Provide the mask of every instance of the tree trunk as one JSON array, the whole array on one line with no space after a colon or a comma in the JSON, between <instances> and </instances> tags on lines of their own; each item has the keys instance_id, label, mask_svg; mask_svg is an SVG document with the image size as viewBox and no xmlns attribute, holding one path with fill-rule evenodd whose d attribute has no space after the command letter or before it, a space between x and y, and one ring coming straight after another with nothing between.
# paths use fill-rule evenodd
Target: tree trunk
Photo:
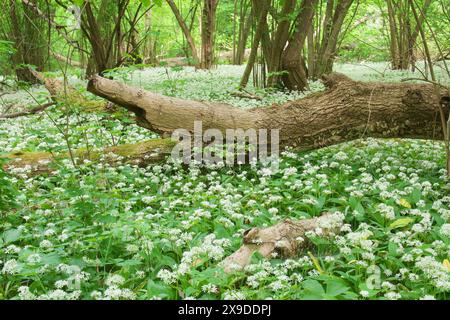
<instances>
[{"instance_id":1,"label":"tree trunk","mask_svg":"<svg viewBox=\"0 0 450 320\"><path fill-rule=\"evenodd\" d=\"M95 151L83 149L77 150L70 150L69 152L56 154L49 152L14 152L5 156L10 161L6 164L5 169L12 170L16 168L30 168L29 174L36 175L43 173L49 173L57 170L57 166L52 165L56 160L73 158L75 164L81 164L84 160L88 160L107 163L111 165L126 163L143 166L148 164L162 161L169 155L175 143L169 139L153 139L133 144L127 144L111 147L107 147L100 151ZM77 90L66 83L57 79L51 78L47 78L42 74L36 71L30 69L29 72L31 74L33 82L43 84L52 97L53 102L41 105L27 112L0 116L0 119L13 118L19 116L31 115L41 111L50 106L62 102L68 105L73 105L81 106L85 112L99 111L104 112L108 112L114 109L112 104L106 101L90 100L85 97Z\"/></svg>"},{"instance_id":2,"label":"tree trunk","mask_svg":"<svg viewBox=\"0 0 450 320\"><path fill-rule=\"evenodd\" d=\"M23 3L20 1L10 0L4 2L0 8L2 10L9 11L8 20L4 22L5 34L9 34L9 39L14 43L14 47L16 51L13 56L12 60L16 68L15 72L18 80L30 83L34 83L34 77L29 71L29 65L33 66L39 71L43 71L48 60L48 44L46 43L48 39L48 27L45 22L34 9L39 4L43 4L43 1L26 1Z\"/></svg>"},{"instance_id":3,"label":"tree trunk","mask_svg":"<svg viewBox=\"0 0 450 320\"><path fill-rule=\"evenodd\" d=\"M387 8L389 25L390 41L391 64L391 68L395 70L407 70L408 68L415 69L415 50L417 39L419 34L419 30L424 22L426 13L431 4L431 0L425 0L422 7L420 16L415 26L412 26L411 21L411 7L409 1L401 0L395 3L391 0L387 0Z\"/></svg>"},{"instance_id":4,"label":"tree trunk","mask_svg":"<svg viewBox=\"0 0 450 320\"><path fill-rule=\"evenodd\" d=\"M307 86L307 71L305 62L302 53L305 41L313 20L313 15L317 6L318 0L304 0L298 5L299 1L291 0L284 1L278 13L271 1L253 0L254 15L258 18L258 28L262 28L261 37L261 45L265 63L267 67L267 87L284 87L291 90L304 90ZM269 6L270 15L276 17L269 27L267 14L264 16L260 14L264 10L265 6ZM291 18L296 13L295 19ZM256 50L254 45L251 50Z\"/></svg>"},{"instance_id":5,"label":"tree trunk","mask_svg":"<svg viewBox=\"0 0 450 320\"><path fill-rule=\"evenodd\" d=\"M258 23L256 28L251 50L247 64L243 75L240 84L240 88L244 88L247 86L251 72L256 61L258 49L263 35L263 33L266 28L266 20L269 10L269 3L265 0L259 2L260 7L255 6L255 10L258 16ZM259 1L255 0L253 1Z\"/></svg>"},{"instance_id":6,"label":"tree trunk","mask_svg":"<svg viewBox=\"0 0 450 320\"><path fill-rule=\"evenodd\" d=\"M169 155L175 144L169 139L154 139L132 144L126 144L105 148L100 151L95 151L83 149L73 151L71 156L69 153L62 153L56 154L49 152L14 152L5 156L9 161L4 168L11 171L17 168L30 168L30 175L37 175L57 171L58 167L51 164L56 161L64 159L68 159L73 155L75 163L82 164L84 160L106 163L110 165L119 165L125 163L142 166L163 161Z\"/></svg>"},{"instance_id":7,"label":"tree trunk","mask_svg":"<svg viewBox=\"0 0 450 320\"><path fill-rule=\"evenodd\" d=\"M203 130L217 129L224 133L228 129L280 129L280 147L288 146L303 150L314 149L365 137L390 138L409 138L442 139L440 122L436 121L440 103L444 103L448 106L448 93L442 93L442 102L437 98L433 86L426 84L393 84L356 82L341 74L334 74L323 78L328 89L324 92L311 95L303 99L287 103L281 106L243 110L226 104L192 101L166 97L128 86L121 83L96 76L88 84L87 90L135 113L139 125L148 129L166 136L181 128L194 132L194 121L203 121Z\"/></svg>"},{"instance_id":8,"label":"tree trunk","mask_svg":"<svg viewBox=\"0 0 450 320\"><path fill-rule=\"evenodd\" d=\"M311 26L311 24L317 3L317 0L313 0L311 1L303 1L302 4L300 13L298 19L297 17L296 31L284 52L283 51L282 60L283 69L288 72L283 76L283 80L285 87L291 90L302 90L308 87L307 77L308 79L308 73L304 59L301 54L303 47Z\"/></svg>"},{"instance_id":9,"label":"tree trunk","mask_svg":"<svg viewBox=\"0 0 450 320\"><path fill-rule=\"evenodd\" d=\"M198 56L198 52L193 38L191 32L183 18L178 8L174 2L173 0L166 0L169 5L171 8L180 27L189 46L191 55L193 60L193 65L198 66L200 62L200 60Z\"/></svg>"},{"instance_id":10,"label":"tree trunk","mask_svg":"<svg viewBox=\"0 0 450 320\"><path fill-rule=\"evenodd\" d=\"M202 43L201 58L200 69L209 69L213 66L214 58L214 43L215 31L216 15L216 11L219 0L204 0L203 10L202 15L202 26L201 33Z\"/></svg>"},{"instance_id":11,"label":"tree trunk","mask_svg":"<svg viewBox=\"0 0 450 320\"><path fill-rule=\"evenodd\" d=\"M152 20L153 11L151 8L149 11L145 13L144 24L146 33L150 34L147 39L144 46L143 53L143 62L146 64L156 64L157 62L156 51L156 40L154 36L152 36L152 29L153 31Z\"/></svg>"},{"instance_id":12,"label":"tree trunk","mask_svg":"<svg viewBox=\"0 0 450 320\"><path fill-rule=\"evenodd\" d=\"M309 48L308 49L309 58L308 59L308 78L315 80L320 79L323 75L331 73L338 48L338 43L345 18L347 15L354 0L338 0L337 2L333 1L328 1L322 23L321 28L314 33L309 35L308 44ZM319 22L322 17L319 16L315 19Z\"/></svg>"},{"instance_id":13,"label":"tree trunk","mask_svg":"<svg viewBox=\"0 0 450 320\"><path fill-rule=\"evenodd\" d=\"M250 1L241 0L240 11L239 25L237 46L233 61L233 64L239 65L244 64L247 41L250 34L252 23L252 13L248 12L249 8Z\"/></svg>"}]
</instances>

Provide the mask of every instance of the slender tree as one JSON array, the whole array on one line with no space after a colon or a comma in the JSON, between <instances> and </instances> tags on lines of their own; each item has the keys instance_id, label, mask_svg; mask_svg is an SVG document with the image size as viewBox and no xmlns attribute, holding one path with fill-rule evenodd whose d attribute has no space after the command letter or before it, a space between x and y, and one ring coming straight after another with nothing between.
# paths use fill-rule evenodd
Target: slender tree
<instances>
[{"instance_id":1,"label":"slender tree","mask_svg":"<svg viewBox=\"0 0 450 320\"><path fill-rule=\"evenodd\" d=\"M390 43L391 65L392 69L397 70L415 69L415 64L416 60L415 53L416 42L419 35L419 31L424 21L425 15L429 8L432 0L424 0L422 9L420 10L425 14L420 16L418 20L415 20L413 14L410 1L406 0L386 0L389 25Z\"/></svg>"},{"instance_id":2,"label":"slender tree","mask_svg":"<svg viewBox=\"0 0 450 320\"><path fill-rule=\"evenodd\" d=\"M0 9L4 14L5 18L0 26L0 33L3 39L11 41L15 49L12 61L18 80L33 83L35 82L35 78L30 73L27 65L31 65L39 71L43 71L48 67L50 27L48 23L40 18L37 12L21 1L15 0L1 1ZM42 0L29 0L31 6L44 6L49 14L51 11L50 7L46 5L46 2Z\"/></svg>"},{"instance_id":3,"label":"slender tree","mask_svg":"<svg viewBox=\"0 0 450 320\"><path fill-rule=\"evenodd\" d=\"M216 17L216 12L219 0L204 0L203 4L202 17L201 40L202 38L201 53L201 58L200 69L209 69L213 66L214 58L214 44Z\"/></svg>"}]
</instances>

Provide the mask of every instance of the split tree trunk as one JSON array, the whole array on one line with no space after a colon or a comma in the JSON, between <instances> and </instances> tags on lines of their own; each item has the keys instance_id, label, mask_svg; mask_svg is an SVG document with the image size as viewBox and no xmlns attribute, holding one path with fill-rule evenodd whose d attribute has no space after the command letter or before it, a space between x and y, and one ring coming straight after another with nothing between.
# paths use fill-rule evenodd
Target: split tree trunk
<instances>
[{"instance_id":1,"label":"split tree trunk","mask_svg":"<svg viewBox=\"0 0 450 320\"><path fill-rule=\"evenodd\" d=\"M321 78L325 74L331 73L338 49L338 43L345 19L354 1L352 0L340 0L335 3L334 1L329 1L326 6L325 15L323 18L322 30L315 30L312 35L312 48L314 57L309 59L308 70L308 75L310 79L316 80Z\"/></svg>"},{"instance_id":2,"label":"split tree trunk","mask_svg":"<svg viewBox=\"0 0 450 320\"><path fill-rule=\"evenodd\" d=\"M442 131L438 117L439 103L447 103L445 109L448 114L448 97L439 100L432 85L424 84L396 84L356 82L341 74L333 74L324 78L324 82L328 89L324 92L311 95L303 99L287 103L281 106L275 105L271 107L243 110L226 104L194 101L166 97L97 76L91 79L88 85L89 91L129 110L136 113L138 125L166 136L180 128L193 132L194 128L194 121L203 121L203 130L212 129L220 129L224 134L226 129L280 129L280 147L290 146L299 149L314 149L365 137L442 139ZM443 97L449 94L442 92Z\"/></svg>"},{"instance_id":3,"label":"split tree trunk","mask_svg":"<svg viewBox=\"0 0 450 320\"><path fill-rule=\"evenodd\" d=\"M38 71L43 71L47 65L49 53L47 44L48 40L48 35L46 22L42 20L37 12L29 5L29 1L19 2L15 0L8 0L0 4L0 10L8 14L6 21L2 21L2 27L4 34L9 36L6 40L10 40L14 45L15 52L12 57L12 63L16 66L15 71L18 80L33 84L35 84L34 79L27 66L20 65L30 65L35 66ZM43 1L35 1L31 6L35 7L39 4L43 4Z\"/></svg>"},{"instance_id":4,"label":"split tree trunk","mask_svg":"<svg viewBox=\"0 0 450 320\"><path fill-rule=\"evenodd\" d=\"M239 23L237 45L234 52L232 64L239 65L244 64L247 41L250 34L251 29L252 25L252 14L250 6L251 1L247 0L241 0L240 2Z\"/></svg>"}]
</instances>

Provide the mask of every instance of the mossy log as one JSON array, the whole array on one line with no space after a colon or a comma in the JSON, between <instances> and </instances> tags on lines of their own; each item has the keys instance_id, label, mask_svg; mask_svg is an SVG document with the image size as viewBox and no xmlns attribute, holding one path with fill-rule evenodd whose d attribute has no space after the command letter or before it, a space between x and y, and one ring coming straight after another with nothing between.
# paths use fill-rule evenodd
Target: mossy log
<instances>
[{"instance_id":1,"label":"mossy log","mask_svg":"<svg viewBox=\"0 0 450 320\"><path fill-rule=\"evenodd\" d=\"M37 82L43 84L47 90L50 94L53 101L59 103L63 103L69 106L74 106L82 108L83 111L90 112L109 112L114 109L113 104L103 100L94 100L86 98L80 91L70 85L66 82L55 78L49 78L45 76L41 73L30 68L30 71L35 78Z\"/></svg>"},{"instance_id":2,"label":"mossy log","mask_svg":"<svg viewBox=\"0 0 450 320\"><path fill-rule=\"evenodd\" d=\"M124 163L142 166L163 161L170 153L175 143L170 139L154 139L132 144L125 144L106 148L99 150L78 149L73 151L73 159L76 164L80 164L87 159L94 162L106 163L111 165ZM53 154L49 152L16 152L2 156L9 160L5 167L6 170L13 171L18 168L28 171L33 175L54 171L58 169L58 164L62 159L70 160L72 156L67 152L65 153Z\"/></svg>"}]
</instances>

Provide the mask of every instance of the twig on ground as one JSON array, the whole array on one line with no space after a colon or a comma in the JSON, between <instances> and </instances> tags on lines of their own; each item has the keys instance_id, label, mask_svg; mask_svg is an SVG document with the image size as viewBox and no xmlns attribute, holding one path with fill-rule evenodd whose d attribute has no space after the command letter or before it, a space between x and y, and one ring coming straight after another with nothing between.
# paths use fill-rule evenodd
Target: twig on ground
<instances>
[{"instance_id":1,"label":"twig on ground","mask_svg":"<svg viewBox=\"0 0 450 320\"><path fill-rule=\"evenodd\" d=\"M7 119L16 118L24 116L26 116L38 113L43 111L49 107L50 107L56 104L55 102L49 102L49 103L38 106L28 111L19 112L10 114L4 114L0 115L0 119Z\"/></svg>"}]
</instances>

